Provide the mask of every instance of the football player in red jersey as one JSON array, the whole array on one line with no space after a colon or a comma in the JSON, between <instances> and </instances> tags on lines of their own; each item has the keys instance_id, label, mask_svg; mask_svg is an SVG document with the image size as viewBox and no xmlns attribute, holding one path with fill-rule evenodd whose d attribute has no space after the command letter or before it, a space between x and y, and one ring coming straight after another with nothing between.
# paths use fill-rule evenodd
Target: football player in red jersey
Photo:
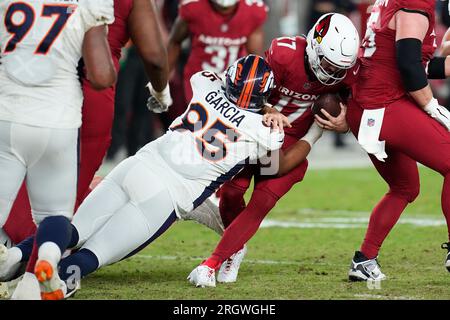
<instances>
[{"instance_id":1,"label":"football player in red jersey","mask_svg":"<svg viewBox=\"0 0 450 320\"><path fill-rule=\"evenodd\" d=\"M150 79L152 99L149 103L149 108L154 110L161 109L166 110L171 103L168 85L168 66L167 53L159 27L156 8L151 0L114 0L115 22L109 26L108 39L116 69L118 70L121 50L131 38L136 46L144 63L145 69ZM96 91L87 79L82 78L84 99L80 146L80 160L76 209L89 192L89 186L105 155L111 140L111 130L114 116L115 86L101 91ZM31 211L27 193L23 185L15 202L9 219L4 230L14 243L18 243L33 234L36 228L31 218ZM19 244L19 250L15 250L9 255L12 260L21 259L27 260L30 255L30 243ZM28 270L32 271L34 252L30 259Z\"/></svg>"},{"instance_id":2,"label":"football player in red jersey","mask_svg":"<svg viewBox=\"0 0 450 320\"><path fill-rule=\"evenodd\" d=\"M264 37L263 26L267 17L268 8L262 0L182 0L179 9L179 15L171 32L168 49L170 71L175 65L179 56L182 42L187 38L191 38L191 52L184 70L184 84L186 101L190 101L192 97L192 91L190 85L191 76L202 70L209 70L221 75L234 61L248 53L263 55Z\"/></svg>"},{"instance_id":3,"label":"football player in red jersey","mask_svg":"<svg viewBox=\"0 0 450 320\"><path fill-rule=\"evenodd\" d=\"M314 123L314 117L310 108L322 93L340 92L354 82L357 77L359 68L357 61L359 46L359 36L357 30L348 18L340 14L328 14L321 17L306 37L288 37L275 39L266 54L267 60L274 73L276 87L269 100L274 107L290 120L292 127L285 129L285 141L282 149L288 148L305 135ZM193 272L202 273L195 276L199 286L210 286L216 270L220 269L217 280L221 282L236 282L238 269L246 250L245 243L255 234L264 218L282 197L297 183L302 181L308 166L307 159L285 176L279 178L262 174L258 166L248 166L231 181L222 186L220 197L220 213L226 229L222 238L212 255L201 265L209 267L208 273L203 272L204 268L197 267ZM345 107L333 123L333 129L343 132L349 131L345 119ZM250 201L246 206L243 197L250 184L252 177L255 177L255 186ZM322 132L318 127L317 133L309 139L311 147L320 137Z\"/></svg>"},{"instance_id":4,"label":"football player in red jersey","mask_svg":"<svg viewBox=\"0 0 450 320\"><path fill-rule=\"evenodd\" d=\"M387 277L380 270L377 258L382 243L396 223L406 206L417 198L420 189L417 162L433 169L442 174L444 181L442 193L442 207L448 226L450 222L450 112L438 104L432 93L427 78L444 78L450 75L450 60L442 57L432 57L437 47L435 31L435 0L378 0L373 8L363 46L364 51L361 60L360 78L353 88L353 98L349 101L347 119L351 129L361 145L368 153L376 169L389 186L389 191L375 207L371 215L367 232L360 250L355 253L349 273L350 280L382 280ZM450 270L450 256L446 255L446 267ZM448 242L441 247L448 249Z\"/></svg>"}]
</instances>

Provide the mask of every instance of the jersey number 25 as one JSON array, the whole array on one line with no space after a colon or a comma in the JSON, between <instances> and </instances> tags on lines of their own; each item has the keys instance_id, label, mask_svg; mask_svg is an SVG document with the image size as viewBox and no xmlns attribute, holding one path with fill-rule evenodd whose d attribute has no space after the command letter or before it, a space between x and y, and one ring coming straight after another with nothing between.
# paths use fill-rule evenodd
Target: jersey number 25
<instances>
[{"instance_id":1,"label":"jersey number 25","mask_svg":"<svg viewBox=\"0 0 450 320\"><path fill-rule=\"evenodd\" d=\"M7 42L5 49L5 53L10 53L14 51L19 43L27 36L34 24L36 19L36 15L33 7L23 2L19 2L15 3L12 3L8 8L5 15L4 22L7 31L12 35L11 39ZM35 54L39 54L46 55L65 26L68 20L75 10L75 6L58 4L59 5L44 5L41 14L42 17L50 18L56 15L57 17L52 26L35 50ZM19 14L23 15L21 21L17 23L15 20Z\"/></svg>"}]
</instances>

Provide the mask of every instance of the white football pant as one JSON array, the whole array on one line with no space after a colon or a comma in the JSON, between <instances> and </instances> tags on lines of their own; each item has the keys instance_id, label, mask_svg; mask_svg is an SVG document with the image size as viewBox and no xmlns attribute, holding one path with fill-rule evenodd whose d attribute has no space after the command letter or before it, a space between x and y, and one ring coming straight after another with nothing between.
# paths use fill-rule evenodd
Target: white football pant
<instances>
[{"instance_id":1,"label":"white football pant","mask_svg":"<svg viewBox=\"0 0 450 320\"><path fill-rule=\"evenodd\" d=\"M15 123L0 121L0 227L3 227L7 220L13 203L20 187L25 179L30 200L34 222L38 224L48 216L61 215L71 219L75 203L77 182L77 155L78 129L53 129L23 125Z\"/></svg>"}]
</instances>

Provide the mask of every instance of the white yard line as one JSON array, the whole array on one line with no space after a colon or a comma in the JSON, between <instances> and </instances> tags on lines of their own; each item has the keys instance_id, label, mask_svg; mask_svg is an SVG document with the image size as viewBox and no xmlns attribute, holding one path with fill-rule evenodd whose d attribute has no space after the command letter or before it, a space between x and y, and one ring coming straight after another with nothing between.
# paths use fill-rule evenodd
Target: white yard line
<instances>
[{"instance_id":1,"label":"white yard line","mask_svg":"<svg viewBox=\"0 0 450 320\"><path fill-rule=\"evenodd\" d=\"M359 298L379 299L388 300L418 300L418 299L414 297L402 296L385 296L381 295L363 294L355 294L354 297Z\"/></svg>"},{"instance_id":2,"label":"white yard line","mask_svg":"<svg viewBox=\"0 0 450 320\"><path fill-rule=\"evenodd\" d=\"M149 255L140 254L133 256L136 258L146 259L153 260L167 260L171 261L176 260L201 261L205 259L204 257L193 257L171 256L155 256ZM253 264L274 265L300 265L305 264L299 261L285 260L258 260L246 259L243 263ZM323 264L322 262L317 264Z\"/></svg>"},{"instance_id":3,"label":"white yard line","mask_svg":"<svg viewBox=\"0 0 450 320\"><path fill-rule=\"evenodd\" d=\"M370 212L341 210L321 210L306 208L302 208L297 210L281 209L275 209L274 212L283 214L292 213L295 219L284 220L276 219L265 219L260 227L264 228L278 227L285 228L314 228L343 229L366 228L369 221ZM398 224L409 225L420 227L438 227L447 225L444 218L435 217L435 218L425 214L416 214L412 215L407 213L406 216L400 218ZM303 218L305 215L309 216Z\"/></svg>"}]
</instances>

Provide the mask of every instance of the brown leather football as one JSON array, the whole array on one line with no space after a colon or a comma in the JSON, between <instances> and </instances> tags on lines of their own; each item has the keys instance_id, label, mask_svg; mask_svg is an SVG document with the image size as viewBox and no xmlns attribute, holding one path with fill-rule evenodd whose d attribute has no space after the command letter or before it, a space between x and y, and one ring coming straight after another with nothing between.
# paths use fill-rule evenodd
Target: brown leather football
<instances>
[{"instance_id":1,"label":"brown leather football","mask_svg":"<svg viewBox=\"0 0 450 320\"><path fill-rule=\"evenodd\" d=\"M315 102L312 107L312 111L314 115L316 114L320 116L322 118L326 120L328 120L327 119L320 110L323 109L327 111L331 116L336 117L341 113L341 108L340 103L342 103L342 100L339 94L326 93L321 95L320 96Z\"/></svg>"}]
</instances>

